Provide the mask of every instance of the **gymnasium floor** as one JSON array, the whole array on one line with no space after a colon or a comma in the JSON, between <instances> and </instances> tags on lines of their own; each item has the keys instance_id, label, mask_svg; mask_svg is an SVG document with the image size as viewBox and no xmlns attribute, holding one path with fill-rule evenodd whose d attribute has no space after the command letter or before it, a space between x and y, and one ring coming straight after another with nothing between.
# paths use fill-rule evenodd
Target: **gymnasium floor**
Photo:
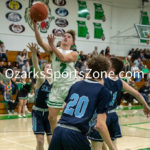
<instances>
[{"instance_id":1,"label":"gymnasium floor","mask_svg":"<svg viewBox=\"0 0 150 150\"><path fill-rule=\"evenodd\" d=\"M124 136L118 140L118 150L150 150L150 119L147 119L143 114L142 110L140 109L137 110L135 109L131 110L118 110L118 113L120 120L122 131L122 132ZM0 143L0 150L35 150L35 147L36 143L35 138L32 132L32 124L30 115L28 115L28 118L12 119L7 119L11 116L6 116L4 117L0 116ZM48 147L47 143L45 143L45 149L49 148ZM1 119L5 119L3 120L1 120Z\"/></svg>"}]
</instances>

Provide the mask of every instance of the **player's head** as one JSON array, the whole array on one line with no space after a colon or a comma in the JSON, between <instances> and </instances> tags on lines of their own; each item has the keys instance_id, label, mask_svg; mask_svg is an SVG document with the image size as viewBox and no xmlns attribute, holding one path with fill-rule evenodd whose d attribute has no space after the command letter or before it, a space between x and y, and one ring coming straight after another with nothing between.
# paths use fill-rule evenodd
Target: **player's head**
<instances>
[{"instance_id":1,"label":"player's head","mask_svg":"<svg viewBox=\"0 0 150 150\"><path fill-rule=\"evenodd\" d=\"M46 63L43 67L44 74L46 75L46 76L51 74L52 72L51 64L50 63Z\"/></svg>"},{"instance_id":2,"label":"player's head","mask_svg":"<svg viewBox=\"0 0 150 150\"><path fill-rule=\"evenodd\" d=\"M75 31L73 30L69 30L66 32L65 33L63 36L63 38L61 42L62 45L66 45L71 47L75 42Z\"/></svg>"},{"instance_id":3,"label":"player's head","mask_svg":"<svg viewBox=\"0 0 150 150\"><path fill-rule=\"evenodd\" d=\"M113 71L114 71L115 75L119 75L119 73L123 70L124 64L123 66L123 61L116 57L112 57L111 59L110 57L110 62L111 66L110 70Z\"/></svg>"},{"instance_id":4,"label":"player's head","mask_svg":"<svg viewBox=\"0 0 150 150\"><path fill-rule=\"evenodd\" d=\"M109 63L108 59L103 56L99 55L95 55L93 56L89 59L87 65L88 63L88 68L91 69L90 74L90 76L94 79L101 79L105 76L103 75L107 75L104 73L107 73L110 67L110 63Z\"/></svg>"}]
</instances>

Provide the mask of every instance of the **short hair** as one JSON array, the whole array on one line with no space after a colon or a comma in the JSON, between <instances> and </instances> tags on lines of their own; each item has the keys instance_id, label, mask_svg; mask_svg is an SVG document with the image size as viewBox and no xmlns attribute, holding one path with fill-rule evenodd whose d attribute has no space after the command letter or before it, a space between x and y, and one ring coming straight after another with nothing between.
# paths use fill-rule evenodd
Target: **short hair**
<instances>
[{"instance_id":1,"label":"short hair","mask_svg":"<svg viewBox=\"0 0 150 150\"><path fill-rule=\"evenodd\" d=\"M108 59L103 56L99 55L94 55L88 60L87 65L88 63L88 68L91 69L90 74L90 75L94 80L94 78L99 79L101 79L105 76L102 76L102 72L106 72L108 71L110 67L110 63L109 63ZM95 77L95 73L99 74L99 77L97 78Z\"/></svg>"},{"instance_id":2,"label":"short hair","mask_svg":"<svg viewBox=\"0 0 150 150\"><path fill-rule=\"evenodd\" d=\"M72 38L73 38L73 42L75 42L75 36L76 34L74 30L69 30L64 33L68 33L71 34Z\"/></svg>"},{"instance_id":3,"label":"short hair","mask_svg":"<svg viewBox=\"0 0 150 150\"><path fill-rule=\"evenodd\" d=\"M114 71L115 75L117 75L123 70L124 64L123 66L123 61L116 57L112 57L111 59L110 57L110 61L112 65L112 67L115 71L115 73Z\"/></svg>"}]
</instances>

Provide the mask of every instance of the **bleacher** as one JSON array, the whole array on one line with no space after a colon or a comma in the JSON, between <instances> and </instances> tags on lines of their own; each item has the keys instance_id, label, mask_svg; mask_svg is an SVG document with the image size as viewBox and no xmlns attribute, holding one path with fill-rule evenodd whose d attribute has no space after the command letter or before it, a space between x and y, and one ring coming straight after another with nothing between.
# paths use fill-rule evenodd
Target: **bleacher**
<instances>
[{"instance_id":1,"label":"bleacher","mask_svg":"<svg viewBox=\"0 0 150 150\"><path fill-rule=\"evenodd\" d=\"M7 102L4 102L3 100L3 96L1 90L0 92L0 114L4 114L8 113L8 109ZM8 51L8 62L11 62L13 65L15 61L19 51ZM42 58L43 59L47 60L49 63L50 57L49 59L49 54L47 53L40 53ZM32 109L33 103L28 103L27 106L30 112L32 111ZM16 100L17 93L16 95L12 95L12 99L15 100ZM30 60L31 57L31 52L28 52L28 56ZM15 110L15 112L18 112L18 104ZM4 66L6 66L6 64L8 63L4 62ZM26 81L28 82L29 80L27 77Z\"/></svg>"},{"instance_id":2,"label":"bleacher","mask_svg":"<svg viewBox=\"0 0 150 150\"><path fill-rule=\"evenodd\" d=\"M8 104L4 103L2 94L0 91L0 114L4 114L7 113L7 105ZM8 61L12 63L15 62L16 58L18 54L18 51L8 51ZM44 59L48 61L50 60L50 57L48 53L41 53L42 60L43 59ZM140 82L135 82L136 85L139 90L144 84L146 82L143 80ZM29 110L29 111L33 111L32 110L33 103L28 103L27 106ZM150 68L150 61L146 60L145 62L144 60L144 64L148 66L149 70ZM31 54L31 52L28 52L28 56L30 60ZM16 100L14 99L16 99L16 95L12 95L12 99ZM18 110L18 104L15 110L16 113ZM125 57L118 57L123 60ZM4 65L6 65L6 64L4 61ZM28 78L27 81L29 80Z\"/></svg>"}]
</instances>

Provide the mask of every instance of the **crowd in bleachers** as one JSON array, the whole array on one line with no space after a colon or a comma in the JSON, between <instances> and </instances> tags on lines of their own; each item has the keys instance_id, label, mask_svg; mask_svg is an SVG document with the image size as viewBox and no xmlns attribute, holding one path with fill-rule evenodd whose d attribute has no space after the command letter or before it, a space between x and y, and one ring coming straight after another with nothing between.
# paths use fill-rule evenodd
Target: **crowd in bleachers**
<instances>
[{"instance_id":1,"label":"crowd in bleachers","mask_svg":"<svg viewBox=\"0 0 150 150\"><path fill-rule=\"evenodd\" d=\"M19 101L18 113L21 114L22 109L27 109L26 106L26 102L22 102L19 100L23 100L30 99L33 103L34 99L35 79L33 78L32 73L31 74L30 79L28 79L25 75L22 79L21 73L19 73L20 78L15 78L15 75L17 75L17 71L21 72L25 72L28 74L27 75L34 70L33 69L31 58L29 57L27 49L25 49L17 54L15 61L9 61L8 56L8 52L5 48L4 42L0 41L0 89L1 93L3 96L3 100L7 102L9 106L9 111L13 113ZM138 77L132 78L132 80L124 79L125 80L131 85L135 88L140 91L140 92L148 103L149 103L150 95L150 85L148 81L150 81L150 70L149 72L150 66L146 65L145 61L149 62L148 61L150 58L150 50L145 50L147 49L142 50L137 48L138 49L133 49L129 51L129 53L127 57L121 57L122 60L124 64L124 71L127 72L129 71L134 72L134 71L138 72L142 71L144 73L144 77L142 80L142 76ZM108 60L111 56L110 47L106 47L106 49L99 52L97 47L95 47L93 53L86 54L85 55L83 51L80 51L79 54L78 61L76 62L75 69L79 72L77 73L82 72L83 75L85 75L87 71L88 67L87 65L87 61L91 56L92 55L102 55L108 58ZM133 103L133 102L137 103L137 101L130 95L124 92L123 97L124 101L129 104ZM39 59L39 64L41 68L43 67L46 61L44 58L43 60L39 50L37 53L38 61ZM142 82L141 86L140 87L140 88L135 86L137 82ZM9 78L5 76L6 70L7 70L7 74L10 78ZM13 95L17 95L16 96L12 98ZM11 70L8 71L8 69L13 69ZM27 85L29 85L28 89ZM25 113L24 116L25 118Z\"/></svg>"}]
</instances>

